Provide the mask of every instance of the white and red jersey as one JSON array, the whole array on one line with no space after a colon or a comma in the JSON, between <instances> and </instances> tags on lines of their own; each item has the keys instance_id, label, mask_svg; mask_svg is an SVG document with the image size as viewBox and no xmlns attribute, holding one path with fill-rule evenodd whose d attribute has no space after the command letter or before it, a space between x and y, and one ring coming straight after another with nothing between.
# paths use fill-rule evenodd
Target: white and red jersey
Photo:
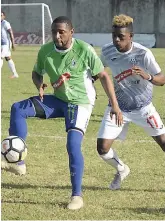
<instances>
[{"instance_id":1,"label":"white and red jersey","mask_svg":"<svg viewBox=\"0 0 165 221\"><path fill-rule=\"evenodd\" d=\"M146 106L151 102L152 98L153 88L153 84L148 81L143 79L140 75L132 76L132 69L133 65L141 67L145 72L150 74L155 75L161 72L161 70L154 57L151 51L147 48L143 46L138 43L133 42L130 50L124 53L119 52L113 44L114 43L106 44L102 49L101 58L103 63L105 67L110 67L113 77L115 90L118 102L121 110L126 112L134 110L138 110Z\"/></svg>"},{"instance_id":2,"label":"white and red jersey","mask_svg":"<svg viewBox=\"0 0 165 221\"><path fill-rule=\"evenodd\" d=\"M10 43L10 36L8 32L9 29L11 29L11 26L9 22L5 20L2 20L1 23L1 46L4 45L8 45L9 47Z\"/></svg>"}]
</instances>

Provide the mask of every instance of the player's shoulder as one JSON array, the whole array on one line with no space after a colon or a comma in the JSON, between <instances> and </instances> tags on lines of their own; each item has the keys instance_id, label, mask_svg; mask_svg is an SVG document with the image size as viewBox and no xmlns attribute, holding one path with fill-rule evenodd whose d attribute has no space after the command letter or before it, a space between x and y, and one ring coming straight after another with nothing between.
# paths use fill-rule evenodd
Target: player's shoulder
<instances>
[{"instance_id":1,"label":"player's shoulder","mask_svg":"<svg viewBox=\"0 0 165 221\"><path fill-rule=\"evenodd\" d=\"M82 40L78 39L74 39L74 46L75 52L79 54L79 55L83 55L82 54L86 56L95 56L93 57L98 58L98 56L93 46L92 46L88 43Z\"/></svg>"},{"instance_id":2,"label":"player's shoulder","mask_svg":"<svg viewBox=\"0 0 165 221\"><path fill-rule=\"evenodd\" d=\"M144 58L149 58L153 57L153 55L152 51L148 48L144 46L139 43L135 42L133 42L133 50L134 48L133 53L134 51L136 55L137 54L144 55Z\"/></svg>"},{"instance_id":3,"label":"player's shoulder","mask_svg":"<svg viewBox=\"0 0 165 221\"><path fill-rule=\"evenodd\" d=\"M45 44L41 46L40 51L40 52L44 52L47 53L52 51L53 49L54 51L54 43L52 40L51 42L45 43Z\"/></svg>"},{"instance_id":4,"label":"player's shoulder","mask_svg":"<svg viewBox=\"0 0 165 221\"><path fill-rule=\"evenodd\" d=\"M108 43L104 45L103 46L101 50L103 55L104 53L105 55L105 53L110 51L114 49L116 50L115 46L114 46L113 42L109 42L111 43Z\"/></svg>"},{"instance_id":5,"label":"player's shoulder","mask_svg":"<svg viewBox=\"0 0 165 221\"><path fill-rule=\"evenodd\" d=\"M3 20L1 24L6 25L10 25L10 22L6 21L8 20Z\"/></svg>"},{"instance_id":6,"label":"player's shoulder","mask_svg":"<svg viewBox=\"0 0 165 221\"><path fill-rule=\"evenodd\" d=\"M144 46L139 43L135 42L133 42L133 48L139 50L146 52L151 52L149 48L148 50L148 48Z\"/></svg>"},{"instance_id":7,"label":"player's shoulder","mask_svg":"<svg viewBox=\"0 0 165 221\"><path fill-rule=\"evenodd\" d=\"M74 39L74 43L77 49L80 48L78 49L82 49L88 51L89 49L93 49L94 50L92 46L86 42L82 40L78 39Z\"/></svg>"}]
</instances>

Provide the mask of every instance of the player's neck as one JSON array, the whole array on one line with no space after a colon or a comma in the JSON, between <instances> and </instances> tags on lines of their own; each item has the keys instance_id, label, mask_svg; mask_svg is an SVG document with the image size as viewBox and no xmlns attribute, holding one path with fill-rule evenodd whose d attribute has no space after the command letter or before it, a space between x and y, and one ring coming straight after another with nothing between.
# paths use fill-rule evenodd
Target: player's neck
<instances>
[{"instance_id":1,"label":"player's neck","mask_svg":"<svg viewBox=\"0 0 165 221\"><path fill-rule=\"evenodd\" d=\"M54 47L57 52L61 52L65 53L69 51L72 47L74 42L74 38L72 38L67 44L65 47L61 47L59 48L55 46L57 45L54 45Z\"/></svg>"},{"instance_id":2,"label":"player's neck","mask_svg":"<svg viewBox=\"0 0 165 221\"><path fill-rule=\"evenodd\" d=\"M126 53L126 54L130 52L132 50L133 44L131 41L130 44L129 44L121 51L117 51L120 53Z\"/></svg>"},{"instance_id":3,"label":"player's neck","mask_svg":"<svg viewBox=\"0 0 165 221\"><path fill-rule=\"evenodd\" d=\"M126 47L123 52L127 52L131 50L132 48L132 42L130 42Z\"/></svg>"}]
</instances>

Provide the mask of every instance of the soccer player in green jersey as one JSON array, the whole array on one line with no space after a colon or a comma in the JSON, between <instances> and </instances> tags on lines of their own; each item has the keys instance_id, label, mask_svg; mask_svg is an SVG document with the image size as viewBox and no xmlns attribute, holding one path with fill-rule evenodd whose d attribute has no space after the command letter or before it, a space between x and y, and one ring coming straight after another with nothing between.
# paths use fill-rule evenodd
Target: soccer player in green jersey
<instances>
[{"instance_id":1,"label":"soccer player in green jersey","mask_svg":"<svg viewBox=\"0 0 165 221\"><path fill-rule=\"evenodd\" d=\"M11 108L11 112L9 134L21 137L26 140L27 132L26 118L33 117L37 117L46 119L51 118L63 117L65 121L67 136L67 148L69 159L69 164L72 189L72 196L67 208L70 209L79 209L83 206L82 191L81 189L84 164L81 149L82 140L88 124L95 100L95 92L92 80L99 78L104 89L112 105L112 110L110 114L115 114L116 118L116 122L119 126L122 122L122 115L117 103L113 85L108 75L104 70L103 64L95 52L92 46L80 40L74 39L73 37L74 30L71 21L66 17L62 16L55 19L52 24L52 35L53 41L42 46L39 51L37 60L32 73L32 78L35 85L39 92L39 96L35 96L13 104ZM54 91L54 95L44 95L45 84L43 82L43 75L47 73ZM24 161L15 165L15 172L22 174L26 174L26 167Z\"/></svg>"}]
</instances>

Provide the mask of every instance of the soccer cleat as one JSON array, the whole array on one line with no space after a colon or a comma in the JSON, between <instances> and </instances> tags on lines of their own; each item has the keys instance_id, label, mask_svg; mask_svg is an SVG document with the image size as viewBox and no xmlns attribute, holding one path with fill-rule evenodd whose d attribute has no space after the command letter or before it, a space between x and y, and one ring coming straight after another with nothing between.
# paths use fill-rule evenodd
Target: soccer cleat
<instances>
[{"instance_id":1,"label":"soccer cleat","mask_svg":"<svg viewBox=\"0 0 165 221\"><path fill-rule=\"evenodd\" d=\"M109 188L112 190L115 190L120 189L122 181L129 175L130 171L129 167L126 165L124 165L124 170L116 173L114 179L111 183Z\"/></svg>"},{"instance_id":2,"label":"soccer cleat","mask_svg":"<svg viewBox=\"0 0 165 221\"><path fill-rule=\"evenodd\" d=\"M72 196L71 199L70 203L68 204L67 208L71 210L75 210L79 209L83 207L83 200L81 196Z\"/></svg>"},{"instance_id":3,"label":"soccer cleat","mask_svg":"<svg viewBox=\"0 0 165 221\"><path fill-rule=\"evenodd\" d=\"M18 162L20 163L16 163L12 164L14 163L9 163L5 160L1 158L1 169L15 174L16 175L25 175L26 173L26 166L24 161Z\"/></svg>"},{"instance_id":4,"label":"soccer cleat","mask_svg":"<svg viewBox=\"0 0 165 221\"><path fill-rule=\"evenodd\" d=\"M11 79L20 77L17 75L19 74L10 76Z\"/></svg>"}]
</instances>

